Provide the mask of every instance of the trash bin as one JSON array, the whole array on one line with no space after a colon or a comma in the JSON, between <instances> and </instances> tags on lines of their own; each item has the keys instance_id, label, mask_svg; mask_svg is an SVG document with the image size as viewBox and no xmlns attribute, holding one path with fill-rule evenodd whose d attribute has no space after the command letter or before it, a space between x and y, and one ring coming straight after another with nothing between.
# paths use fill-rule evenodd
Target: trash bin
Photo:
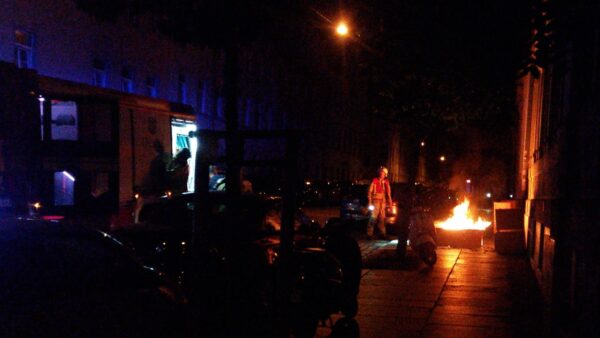
<instances>
[{"instance_id":1,"label":"trash bin","mask_svg":"<svg viewBox=\"0 0 600 338\"><path fill-rule=\"evenodd\" d=\"M499 254L518 254L524 252L525 246L523 220L523 214L522 209L519 208L517 201L513 200L506 201L502 201L494 202L494 210L493 225L495 249Z\"/></svg>"}]
</instances>

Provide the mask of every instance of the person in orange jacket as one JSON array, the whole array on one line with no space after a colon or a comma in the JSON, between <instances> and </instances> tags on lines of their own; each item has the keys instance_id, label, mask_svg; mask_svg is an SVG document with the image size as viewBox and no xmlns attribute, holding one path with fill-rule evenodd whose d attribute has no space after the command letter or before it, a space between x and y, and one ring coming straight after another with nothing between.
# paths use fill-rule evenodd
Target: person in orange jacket
<instances>
[{"instance_id":1,"label":"person in orange jacket","mask_svg":"<svg viewBox=\"0 0 600 338\"><path fill-rule=\"evenodd\" d=\"M371 210L371 216L367 228L367 233L368 237L372 237L374 232L374 226L376 222L381 236L384 238L386 237L386 227L385 223L386 211L386 205L390 205L392 204L390 183L387 178L388 173L388 169L382 166L378 170L378 176L372 180L368 192L368 198L369 210Z\"/></svg>"}]
</instances>

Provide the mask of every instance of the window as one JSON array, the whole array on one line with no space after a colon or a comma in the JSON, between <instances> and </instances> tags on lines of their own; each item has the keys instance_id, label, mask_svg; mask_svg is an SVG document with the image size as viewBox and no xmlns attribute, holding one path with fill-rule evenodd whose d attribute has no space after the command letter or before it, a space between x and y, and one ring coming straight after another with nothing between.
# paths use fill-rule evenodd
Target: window
<instances>
[{"instance_id":1,"label":"window","mask_svg":"<svg viewBox=\"0 0 600 338\"><path fill-rule=\"evenodd\" d=\"M97 59L94 59L93 64L93 77L92 84L95 86L99 87L103 87L103 88L107 86L107 68L105 63Z\"/></svg>"},{"instance_id":2,"label":"window","mask_svg":"<svg viewBox=\"0 0 600 338\"><path fill-rule=\"evenodd\" d=\"M78 140L78 121L77 104L73 101L69 101L51 100L51 140Z\"/></svg>"},{"instance_id":3,"label":"window","mask_svg":"<svg viewBox=\"0 0 600 338\"><path fill-rule=\"evenodd\" d=\"M218 97L217 102L217 116L221 118L225 117L224 116L224 98L222 97Z\"/></svg>"},{"instance_id":4,"label":"window","mask_svg":"<svg viewBox=\"0 0 600 338\"><path fill-rule=\"evenodd\" d=\"M199 82L198 91L198 97L197 95L198 100L197 107L199 111L200 112L204 114L208 114L210 110L209 105L209 85L208 81L201 81Z\"/></svg>"},{"instance_id":5,"label":"window","mask_svg":"<svg viewBox=\"0 0 600 338\"><path fill-rule=\"evenodd\" d=\"M20 30L15 30L15 63L18 68L33 68L33 58L34 38L33 34Z\"/></svg>"},{"instance_id":6,"label":"window","mask_svg":"<svg viewBox=\"0 0 600 338\"><path fill-rule=\"evenodd\" d=\"M186 80L184 75L179 75L178 80L177 94L177 98L178 102L186 104L187 102L187 89Z\"/></svg>"},{"instance_id":7,"label":"window","mask_svg":"<svg viewBox=\"0 0 600 338\"><path fill-rule=\"evenodd\" d=\"M146 80L146 95L150 97L156 98L157 96L157 81L156 77L148 77Z\"/></svg>"},{"instance_id":8,"label":"window","mask_svg":"<svg viewBox=\"0 0 600 338\"><path fill-rule=\"evenodd\" d=\"M69 206L74 205L75 189L75 177L66 171L60 171L54 173L54 202L55 206Z\"/></svg>"},{"instance_id":9,"label":"window","mask_svg":"<svg viewBox=\"0 0 600 338\"><path fill-rule=\"evenodd\" d=\"M257 105L257 113L261 118L261 128L264 129L270 129L272 128L271 124L271 120L269 114L269 112L267 111L264 103L261 103Z\"/></svg>"},{"instance_id":10,"label":"window","mask_svg":"<svg viewBox=\"0 0 600 338\"><path fill-rule=\"evenodd\" d=\"M187 148L190 152L191 157L188 161L188 170L186 186L186 191L194 191L195 163L196 154L198 147L198 139L194 137L189 136L190 132L198 130L194 121L185 120L173 118L171 121L172 149L172 153L174 156L179 153L182 149Z\"/></svg>"},{"instance_id":11,"label":"window","mask_svg":"<svg viewBox=\"0 0 600 338\"><path fill-rule=\"evenodd\" d=\"M133 87L134 89L133 80L133 72L130 68L124 67L121 74L122 78L122 91L128 93L133 93Z\"/></svg>"},{"instance_id":12,"label":"window","mask_svg":"<svg viewBox=\"0 0 600 338\"><path fill-rule=\"evenodd\" d=\"M252 102L251 99L247 99L245 109L245 126L250 127L254 126L253 125L253 120L254 114L253 107L254 107Z\"/></svg>"}]
</instances>

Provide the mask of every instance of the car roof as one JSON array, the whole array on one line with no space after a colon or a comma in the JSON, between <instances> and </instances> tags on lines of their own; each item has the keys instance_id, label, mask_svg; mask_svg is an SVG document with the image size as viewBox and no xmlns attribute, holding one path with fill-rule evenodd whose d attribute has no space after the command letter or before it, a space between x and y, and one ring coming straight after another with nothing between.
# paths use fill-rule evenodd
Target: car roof
<instances>
[{"instance_id":1,"label":"car roof","mask_svg":"<svg viewBox=\"0 0 600 338\"><path fill-rule=\"evenodd\" d=\"M253 193L245 194L240 195L240 203L243 205L253 203L263 203L267 205L271 203L276 203L282 200L281 196L267 194ZM170 196L162 196L156 203L148 203L148 205L155 204L193 202L195 193L193 192L186 192ZM209 202L214 204L219 203L225 203L227 200L227 196L226 192L216 191L214 192L209 192Z\"/></svg>"},{"instance_id":2,"label":"car roof","mask_svg":"<svg viewBox=\"0 0 600 338\"><path fill-rule=\"evenodd\" d=\"M0 240L23 239L31 239L52 236L77 237L100 237L104 234L98 230L74 224L69 224L64 222L54 221L46 221L37 219L21 217L14 217L10 218L5 218L0 220ZM108 236L106 233L104 236Z\"/></svg>"}]
</instances>

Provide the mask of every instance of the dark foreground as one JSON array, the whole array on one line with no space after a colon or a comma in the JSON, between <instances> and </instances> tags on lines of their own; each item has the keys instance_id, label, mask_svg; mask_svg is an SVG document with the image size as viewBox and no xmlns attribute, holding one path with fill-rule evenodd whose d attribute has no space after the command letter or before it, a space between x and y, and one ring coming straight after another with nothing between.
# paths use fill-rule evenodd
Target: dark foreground
<instances>
[{"instance_id":1,"label":"dark foreground","mask_svg":"<svg viewBox=\"0 0 600 338\"><path fill-rule=\"evenodd\" d=\"M526 258L518 256L503 256L496 253L492 246L486 245L480 250L438 248L438 263L430 270L410 256L405 263L399 263L394 257L394 245L386 241L361 241L365 267L361 283L357 321L361 338L375 337L379 338L392 337L520 337L543 336L541 298ZM326 323L319 330L317 337L326 337L330 335L330 323Z\"/></svg>"}]
</instances>

